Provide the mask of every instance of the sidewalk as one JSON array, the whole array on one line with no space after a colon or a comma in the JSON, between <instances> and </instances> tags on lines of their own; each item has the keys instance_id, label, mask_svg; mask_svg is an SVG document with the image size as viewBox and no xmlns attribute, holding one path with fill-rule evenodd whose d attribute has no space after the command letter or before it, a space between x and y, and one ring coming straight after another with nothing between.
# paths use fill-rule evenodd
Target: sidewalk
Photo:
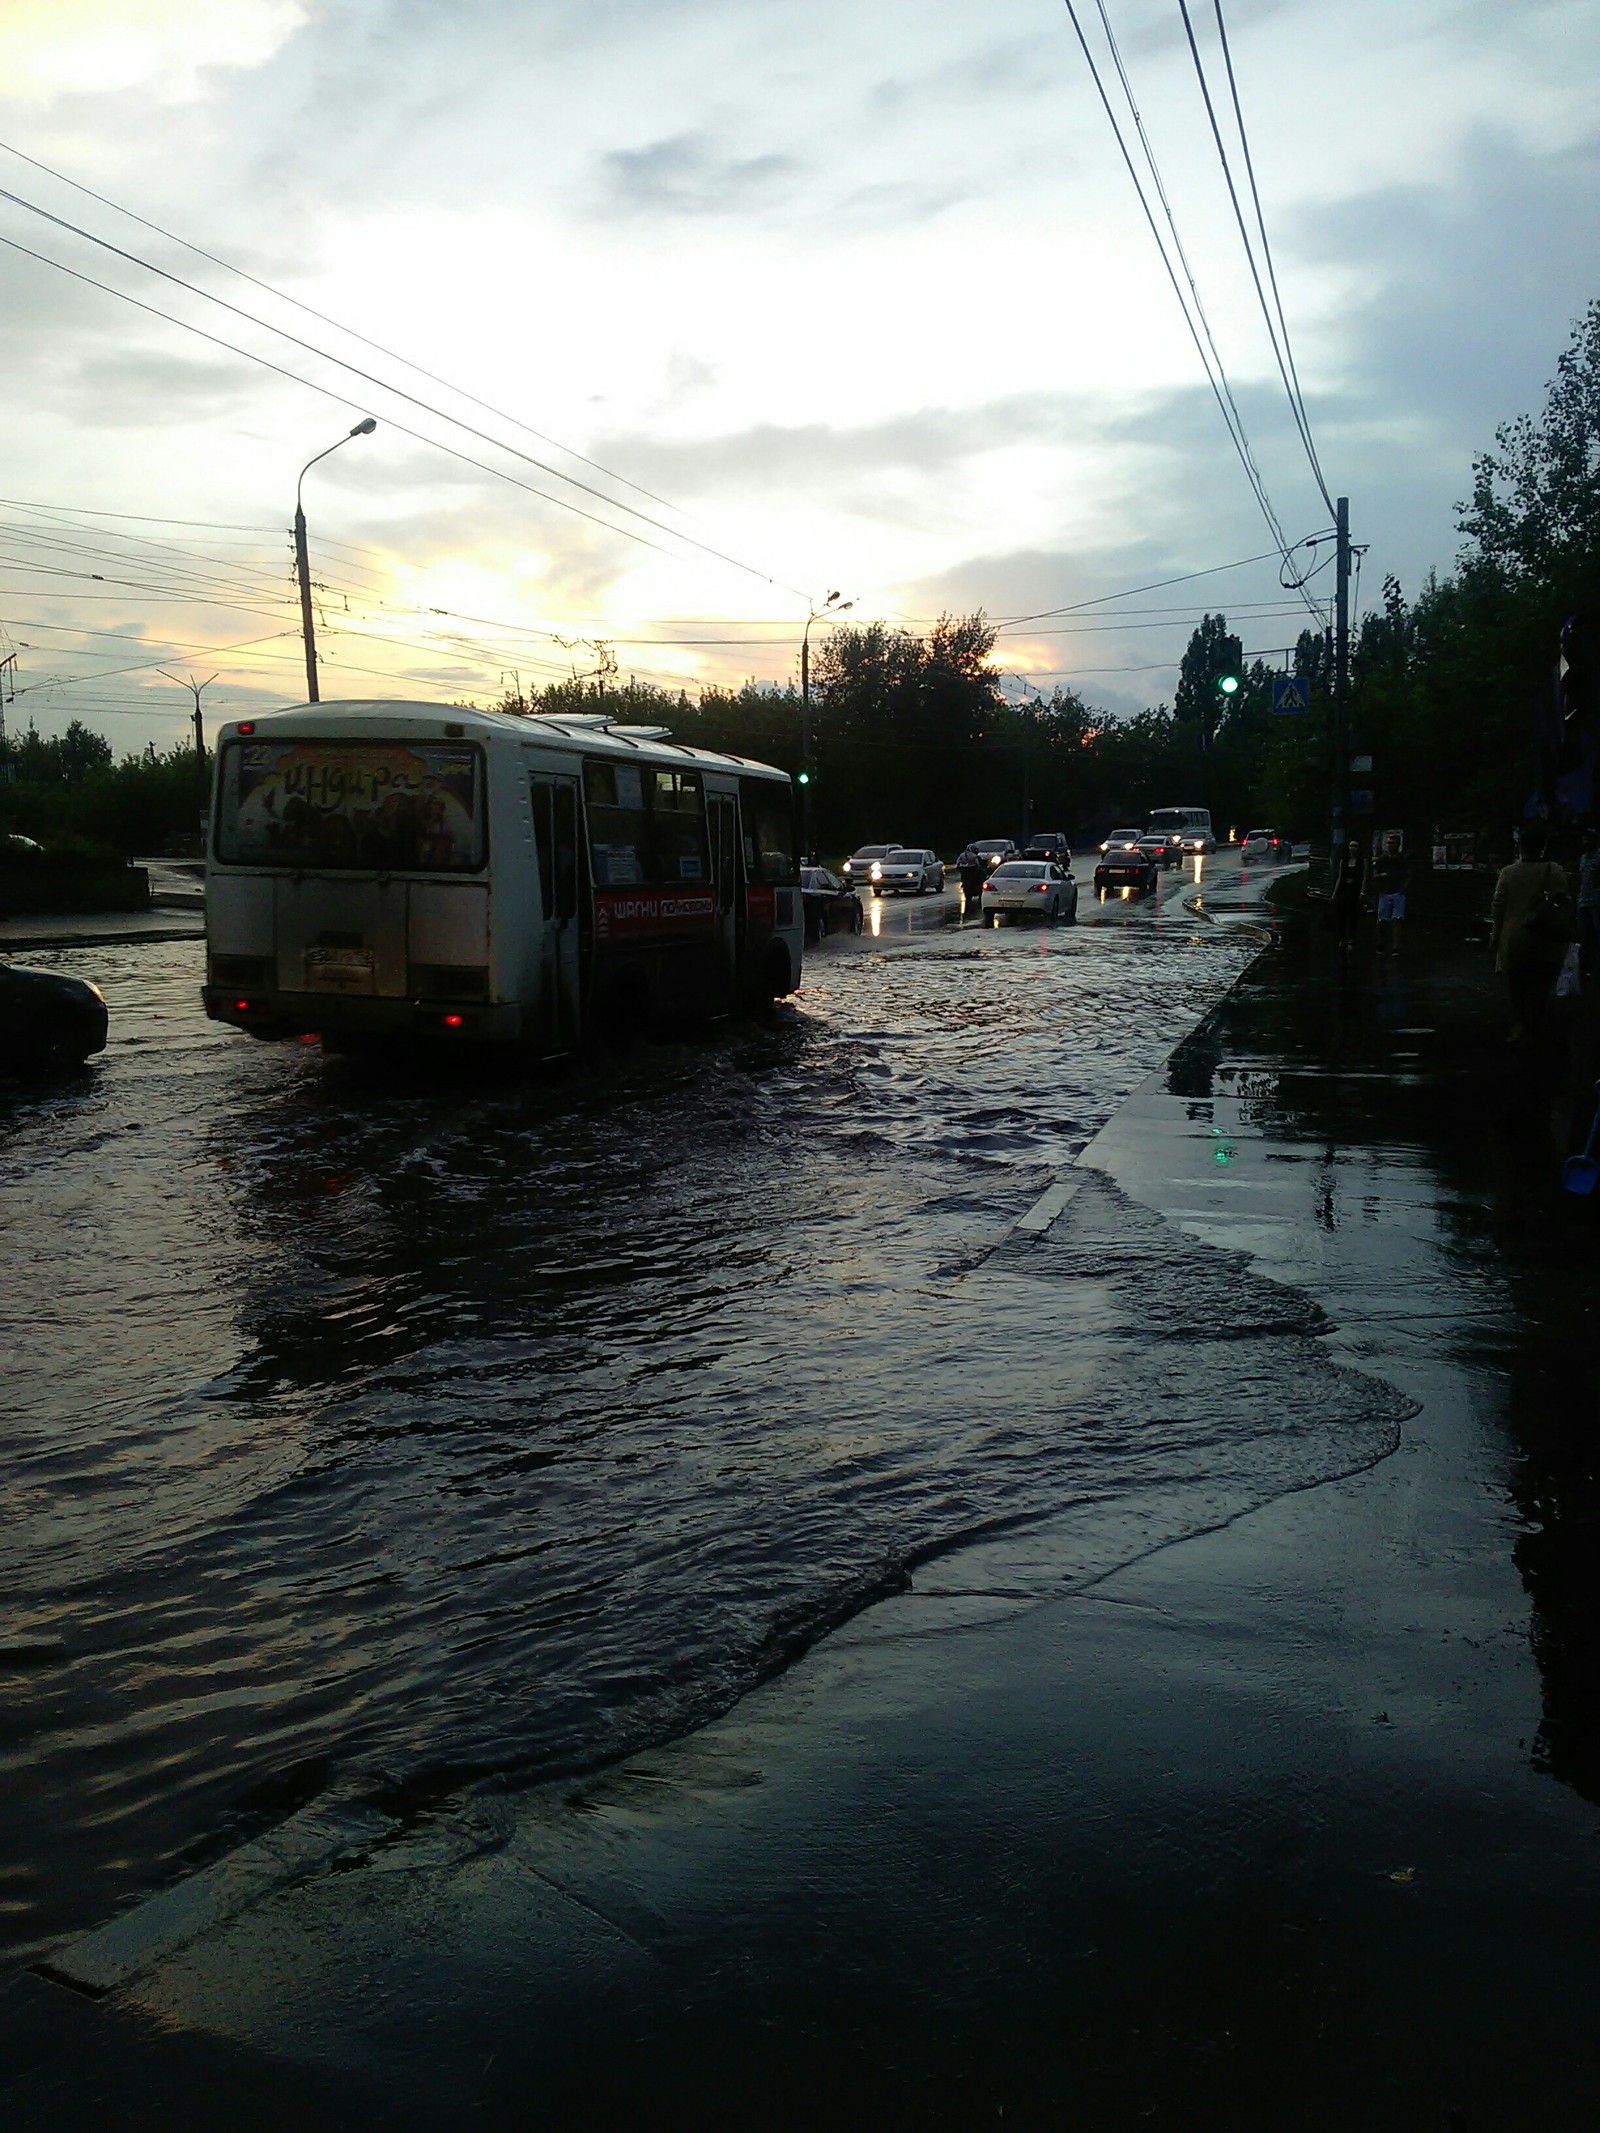
<instances>
[{"instance_id":1,"label":"sidewalk","mask_svg":"<svg viewBox=\"0 0 1600 2133\"><path fill-rule=\"evenodd\" d=\"M1211 1508L1082 1570L1086 1508L916 1568L910 1591L870 1608L711 1727L594 1776L402 1815L324 1804L57 1957L100 2006L30 1979L0 2017L0 2061L20 2070L3 2103L15 2128L324 2125L1053 2126L1315 2133L1575 2130L1595 2122L1600 1742L1591 1532L1593 1210L1561 1195L1549 1119L1489 1045L1495 993L1479 957L1410 939L1399 970L1340 969L1319 937L1291 932L1112 1122L971 1281L1072 1281L1092 1317L1127 1316L1102 1411L1063 1417L1063 1427L1159 1426L1179 1381L1277 1405L1287 1440L1310 1412L1349 1435L1338 1470Z\"/></svg>"},{"instance_id":2,"label":"sidewalk","mask_svg":"<svg viewBox=\"0 0 1600 2133\"><path fill-rule=\"evenodd\" d=\"M71 948L123 945L204 938L203 898L174 908L157 907L147 911L34 916L0 920L0 958Z\"/></svg>"}]
</instances>

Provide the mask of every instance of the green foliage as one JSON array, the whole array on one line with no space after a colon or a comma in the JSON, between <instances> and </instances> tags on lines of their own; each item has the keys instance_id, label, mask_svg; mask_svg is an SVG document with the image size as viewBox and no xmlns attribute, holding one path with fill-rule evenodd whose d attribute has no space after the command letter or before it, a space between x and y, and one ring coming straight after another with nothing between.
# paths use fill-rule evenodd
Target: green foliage
<instances>
[{"instance_id":1,"label":"green foliage","mask_svg":"<svg viewBox=\"0 0 1600 2133\"><path fill-rule=\"evenodd\" d=\"M163 754L151 748L114 764L110 744L75 720L63 736L46 740L32 729L5 744L0 760L10 773L0 785L0 832L28 835L43 844L51 855L87 864L128 857L140 852L197 850L202 796L193 747L180 745Z\"/></svg>"},{"instance_id":2,"label":"green foliage","mask_svg":"<svg viewBox=\"0 0 1600 2133\"><path fill-rule=\"evenodd\" d=\"M1209 733L1218 716L1222 700L1217 686L1222 677L1242 674L1243 656L1241 640L1227 629L1225 616L1207 614L1194 632L1182 659L1172 710L1180 723L1197 725Z\"/></svg>"}]
</instances>

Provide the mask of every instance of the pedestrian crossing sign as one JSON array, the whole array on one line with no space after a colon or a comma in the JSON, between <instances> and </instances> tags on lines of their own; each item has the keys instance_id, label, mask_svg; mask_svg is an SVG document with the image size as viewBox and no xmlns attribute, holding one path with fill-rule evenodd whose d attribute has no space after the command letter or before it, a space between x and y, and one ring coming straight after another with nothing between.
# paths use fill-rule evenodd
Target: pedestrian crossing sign
<instances>
[{"instance_id":1,"label":"pedestrian crossing sign","mask_svg":"<svg viewBox=\"0 0 1600 2133\"><path fill-rule=\"evenodd\" d=\"M1303 676L1276 676L1272 686L1272 712L1276 715L1294 715L1307 713L1309 708L1309 684Z\"/></svg>"}]
</instances>

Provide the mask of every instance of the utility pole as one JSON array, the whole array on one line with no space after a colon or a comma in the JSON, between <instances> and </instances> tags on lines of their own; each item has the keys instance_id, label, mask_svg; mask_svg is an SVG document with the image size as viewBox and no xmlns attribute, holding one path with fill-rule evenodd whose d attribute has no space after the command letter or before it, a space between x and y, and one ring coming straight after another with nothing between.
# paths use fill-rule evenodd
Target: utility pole
<instances>
[{"instance_id":1,"label":"utility pole","mask_svg":"<svg viewBox=\"0 0 1600 2133\"><path fill-rule=\"evenodd\" d=\"M842 614L854 606L852 601L840 601L840 593L836 590L828 593L821 608L811 607L802 635L801 659L802 757L800 782L802 805L802 851L806 861L814 858L812 827L812 789L814 777L810 713L809 628L821 616Z\"/></svg>"},{"instance_id":2,"label":"utility pole","mask_svg":"<svg viewBox=\"0 0 1600 2133\"><path fill-rule=\"evenodd\" d=\"M1335 764L1332 799L1331 857L1335 862L1347 836L1349 777L1349 601L1351 566L1348 498L1336 498L1336 559L1333 693Z\"/></svg>"},{"instance_id":3,"label":"utility pole","mask_svg":"<svg viewBox=\"0 0 1600 2133\"><path fill-rule=\"evenodd\" d=\"M296 568L300 600L308 702L315 704L320 701L317 675L306 522L302 504L297 496L294 524L294 539Z\"/></svg>"},{"instance_id":4,"label":"utility pole","mask_svg":"<svg viewBox=\"0 0 1600 2133\"><path fill-rule=\"evenodd\" d=\"M5 706L7 701L14 701L17 664L17 654L13 652L0 659L0 756L4 753L6 745Z\"/></svg>"},{"instance_id":5,"label":"utility pole","mask_svg":"<svg viewBox=\"0 0 1600 2133\"><path fill-rule=\"evenodd\" d=\"M209 686L219 677L215 673L202 682L197 682L191 674L185 681L163 670L157 670L176 685L191 691L194 706L192 716L200 817L203 825L209 813L210 797L201 703L201 695L205 687Z\"/></svg>"}]
</instances>

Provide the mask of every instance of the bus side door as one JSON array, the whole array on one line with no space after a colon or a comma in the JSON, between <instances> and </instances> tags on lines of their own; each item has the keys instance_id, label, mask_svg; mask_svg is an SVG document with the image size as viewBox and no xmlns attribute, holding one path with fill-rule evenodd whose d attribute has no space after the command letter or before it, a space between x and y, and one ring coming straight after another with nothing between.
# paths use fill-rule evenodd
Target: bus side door
<instances>
[{"instance_id":1,"label":"bus side door","mask_svg":"<svg viewBox=\"0 0 1600 2133\"><path fill-rule=\"evenodd\" d=\"M577 1046L581 1031L582 963L580 938L581 866L578 782L575 777L534 772L530 780L543 925L540 932L538 1030L541 1050L547 1053L569 1052Z\"/></svg>"},{"instance_id":2,"label":"bus side door","mask_svg":"<svg viewBox=\"0 0 1600 2133\"><path fill-rule=\"evenodd\" d=\"M743 941L744 900L740 882L738 805L735 795L707 792L707 823L715 886L718 971L721 1005L731 1005L736 995Z\"/></svg>"}]
</instances>

